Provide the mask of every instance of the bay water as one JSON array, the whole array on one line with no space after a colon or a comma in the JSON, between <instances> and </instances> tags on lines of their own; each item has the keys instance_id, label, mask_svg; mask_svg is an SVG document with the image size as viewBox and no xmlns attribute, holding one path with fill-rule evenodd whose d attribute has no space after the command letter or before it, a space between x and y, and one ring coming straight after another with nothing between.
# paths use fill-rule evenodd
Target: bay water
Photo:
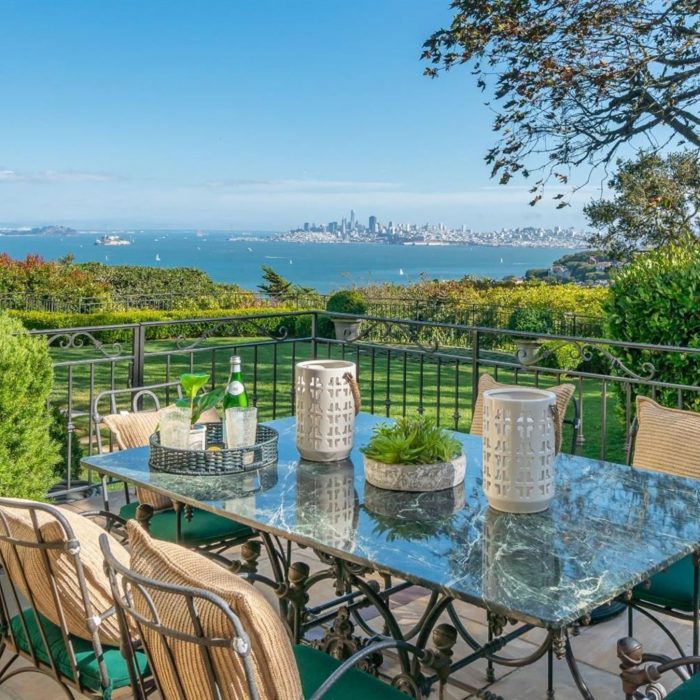
<instances>
[{"instance_id":1,"label":"bay water","mask_svg":"<svg viewBox=\"0 0 700 700\"><path fill-rule=\"evenodd\" d=\"M251 234L216 231L152 231L118 232L120 236L132 242L129 246L106 246L94 244L103 232L82 233L68 236L44 235L0 235L0 251L14 258L23 258L28 254L38 254L50 261L72 253L78 262L96 261L111 265L142 265L158 267L195 267L205 271L217 282L235 283L244 288L253 289L261 282L261 267L267 264L293 283L315 288L324 294L339 287L377 282L408 283L418 281L423 275L429 279L456 279L468 275L499 279L511 275L522 276L529 268L548 267L557 258L575 251L565 248L538 248L471 246L410 246L354 243L350 244L296 243L268 240L271 234L255 233L260 240L248 240Z\"/></svg>"}]
</instances>

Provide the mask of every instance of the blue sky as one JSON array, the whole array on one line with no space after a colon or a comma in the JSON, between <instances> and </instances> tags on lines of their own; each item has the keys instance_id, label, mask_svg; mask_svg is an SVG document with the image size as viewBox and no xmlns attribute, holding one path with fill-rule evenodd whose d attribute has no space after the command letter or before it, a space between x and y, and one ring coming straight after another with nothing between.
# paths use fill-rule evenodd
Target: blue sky
<instances>
[{"instance_id":1,"label":"blue sky","mask_svg":"<svg viewBox=\"0 0 700 700\"><path fill-rule=\"evenodd\" d=\"M549 201L531 209L525 186L501 187L489 179L483 156L492 138L491 115L466 68L433 80L423 77L419 57L423 39L450 19L449 0L99 0L0 0L0 87L0 224L64 223L86 227L200 227L282 229L304 222L340 219L352 206L363 220L372 213L384 220L464 224L480 230L513 225L581 225L581 208L591 193L580 193L570 211L557 211Z\"/></svg>"}]
</instances>

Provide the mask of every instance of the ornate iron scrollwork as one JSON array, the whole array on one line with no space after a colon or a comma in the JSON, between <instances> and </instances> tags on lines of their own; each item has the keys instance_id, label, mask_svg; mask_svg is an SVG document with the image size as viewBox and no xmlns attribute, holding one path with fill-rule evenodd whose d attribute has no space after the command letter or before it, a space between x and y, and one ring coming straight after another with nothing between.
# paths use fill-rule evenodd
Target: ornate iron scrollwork
<instances>
[{"instance_id":1,"label":"ornate iron scrollwork","mask_svg":"<svg viewBox=\"0 0 700 700\"><path fill-rule=\"evenodd\" d=\"M348 658L358 651L371 644L372 640L359 637L354 635L354 626L350 619L350 611L345 605L339 608L331 627L323 638L312 642L311 646L330 655L337 660L342 661ZM379 651L360 660L357 665L359 669L376 677L383 662L383 656Z\"/></svg>"},{"instance_id":2,"label":"ornate iron scrollwork","mask_svg":"<svg viewBox=\"0 0 700 700\"><path fill-rule=\"evenodd\" d=\"M61 349L84 348L87 342L106 357L115 358L121 356L123 352L123 347L120 342L108 343L104 343L98 339L88 331L80 331L72 333L68 332L55 334L49 338L47 342L49 346L53 346Z\"/></svg>"},{"instance_id":3,"label":"ornate iron scrollwork","mask_svg":"<svg viewBox=\"0 0 700 700\"><path fill-rule=\"evenodd\" d=\"M273 330L270 329L252 319L242 319L232 323L227 320L220 323L205 331L193 342L189 342L190 339L180 335L176 340L176 346L178 350L185 351L193 350L201 345L204 341L225 331L224 336L234 337L237 335L236 330L240 325L244 323L248 326L252 326L262 336L266 336L275 341L282 341L287 338L289 332L286 326L282 325Z\"/></svg>"},{"instance_id":4,"label":"ornate iron scrollwork","mask_svg":"<svg viewBox=\"0 0 700 700\"><path fill-rule=\"evenodd\" d=\"M564 340L546 346L539 344L537 348L531 347L519 347L515 355L518 362L525 367L535 366L553 355L558 350L565 348L570 354L570 360L591 361L594 356L594 351L601 354L610 362L610 366L619 370L623 376L642 381L652 380L656 374L656 369L652 362L647 361L642 364L638 373L628 366L618 357L614 355L602 345L594 345L574 340ZM536 343L540 339L531 339L531 343Z\"/></svg>"},{"instance_id":5,"label":"ornate iron scrollwork","mask_svg":"<svg viewBox=\"0 0 700 700\"><path fill-rule=\"evenodd\" d=\"M372 321L364 321L364 327L354 338L344 341L349 344L353 344L366 339L376 330L382 330L382 336L401 339L407 343L415 347L426 354L435 354L440 348L438 340L432 340L428 345L421 341L419 328L407 322L384 320L374 320Z\"/></svg>"}]
</instances>

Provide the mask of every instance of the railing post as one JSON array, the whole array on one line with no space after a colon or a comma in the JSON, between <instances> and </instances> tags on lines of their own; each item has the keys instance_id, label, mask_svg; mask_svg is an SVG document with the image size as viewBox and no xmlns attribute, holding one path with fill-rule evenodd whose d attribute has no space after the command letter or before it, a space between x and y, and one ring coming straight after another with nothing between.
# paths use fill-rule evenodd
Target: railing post
<instances>
[{"instance_id":1,"label":"railing post","mask_svg":"<svg viewBox=\"0 0 700 700\"><path fill-rule=\"evenodd\" d=\"M472 332L472 416L474 411L475 406L478 396L479 374L480 335L478 329Z\"/></svg>"},{"instance_id":2,"label":"railing post","mask_svg":"<svg viewBox=\"0 0 700 700\"><path fill-rule=\"evenodd\" d=\"M140 324L133 328L132 347L133 360L130 375L130 387L140 387L144 385L145 344L145 340L146 330L144 324Z\"/></svg>"},{"instance_id":3,"label":"railing post","mask_svg":"<svg viewBox=\"0 0 700 700\"><path fill-rule=\"evenodd\" d=\"M318 317L317 312L313 311L311 315L311 334L312 354L312 358L315 359L317 358L317 333Z\"/></svg>"}]
</instances>

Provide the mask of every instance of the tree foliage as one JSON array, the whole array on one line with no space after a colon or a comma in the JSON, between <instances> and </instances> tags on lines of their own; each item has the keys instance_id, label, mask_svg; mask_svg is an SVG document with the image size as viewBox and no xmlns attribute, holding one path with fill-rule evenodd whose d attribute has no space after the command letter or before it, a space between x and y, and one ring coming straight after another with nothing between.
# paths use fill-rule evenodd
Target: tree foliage
<instances>
[{"instance_id":1,"label":"tree foliage","mask_svg":"<svg viewBox=\"0 0 700 700\"><path fill-rule=\"evenodd\" d=\"M292 283L268 265L262 265L262 271L263 283L258 285L258 289L272 300L276 302L289 302L304 296L304 302L313 306L318 306L320 303L321 296L316 290L311 287L306 287Z\"/></svg>"},{"instance_id":2,"label":"tree foliage","mask_svg":"<svg viewBox=\"0 0 700 700\"><path fill-rule=\"evenodd\" d=\"M674 243L640 255L614 275L605 307L608 319L608 337L628 342L700 348L700 244ZM700 356L693 354L662 352L646 349L622 348L610 346L610 350L627 367L636 372L645 373L644 363L650 363L654 368L654 378L665 382L691 386L700 384ZM700 396L695 392L685 392L680 396L675 389L657 389L656 396L663 404L676 407L680 397L685 408L700 410ZM649 388L631 384L632 392L643 390L648 394Z\"/></svg>"},{"instance_id":3,"label":"tree foliage","mask_svg":"<svg viewBox=\"0 0 700 700\"><path fill-rule=\"evenodd\" d=\"M504 185L517 173L527 176L536 170L540 177L532 188L533 204L542 197L542 186L553 177L563 184L568 180L567 166L610 164L621 145L643 136L656 149L675 136L700 148L700 120L696 109L700 94L700 23L697 0L482 0L452 0L455 13L450 28L437 31L425 43L423 57L430 64L424 72L431 77L457 65L469 63L480 87L493 92L494 129L499 138L485 158ZM555 196L566 207L562 193Z\"/></svg>"},{"instance_id":4,"label":"tree foliage","mask_svg":"<svg viewBox=\"0 0 700 700\"><path fill-rule=\"evenodd\" d=\"M52 364L45 339L28 335L19 322L0 314L0 492L2 496L41 500L55 480L54 467L59 461L58 447L50 434L52 417L47 406L47 400L51 391L53 378Z\"/></svg>"},{"instance_id":5,"label":"tree foliage","mask_svg":"<svg viewBox=\"0 0 700 700\"><path fill-rule=\"evenodd\" d=\"M95 278L67 257L57 262L46 261L39 255L29 255L23 260L14 259L3 252L0 256L0 294L9 297L16 296L18 301L25 295L50 298L60 302L82 297L106 297L108 287L100 280Z\"/></svg>"},{"instance_id":6,"label":"tree foliage","mask_svg":"<svg viewBox=\"0 0 700 700\"><path fill-rule=\"evenodd\" d=\"M654 153L642 152L636 160L618 160L618 170L608 185L614 193L614 199L593 201L584 208L588 221L598 232L589 240L594 246L606 249L617 257L623 257L640 248L656 247L691 237L696 238L700 235L700 159L696 153L685 151L664 156Z\"/></svg>"},{"instance_id":7,"label":"tree foliage","mask_svg":"<svg viewBox=\"0 0 700 700\"><path fill-rule=\"evenodd\" d=\"M293 284L272 268L271 266L263 265L262 270L263 283L258 286L258 290L276 300L283 300L293 293Z\"/></svg>"}]
</instances>

